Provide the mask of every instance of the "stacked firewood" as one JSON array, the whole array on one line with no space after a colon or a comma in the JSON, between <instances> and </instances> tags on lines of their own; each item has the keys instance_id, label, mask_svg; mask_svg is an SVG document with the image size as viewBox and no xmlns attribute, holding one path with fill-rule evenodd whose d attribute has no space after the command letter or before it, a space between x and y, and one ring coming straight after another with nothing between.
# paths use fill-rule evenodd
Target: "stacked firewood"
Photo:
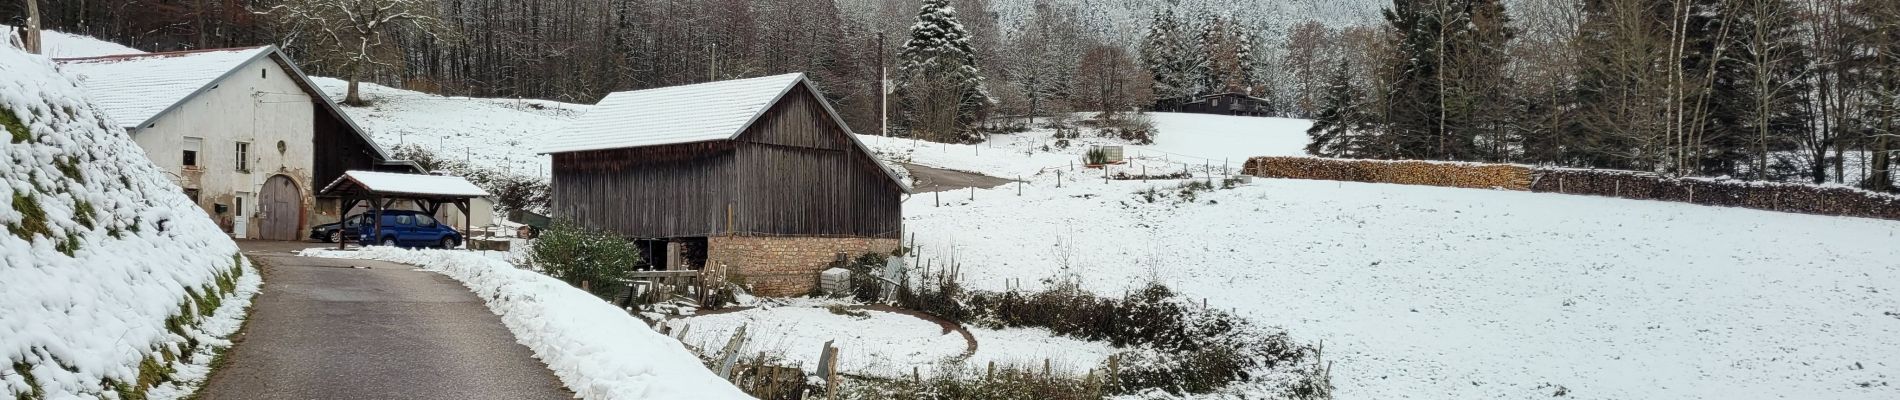
<instances>
[{"instance_id":1,"label":"stacked firewood","mask_svg":"<svg viewBox=\"0 0 1900 400\"><path fill-rule=\"evenodd\" d=\"M1257 157L1248 160L1243 166L1243 173L1257 176L1275 178L1328 180L1437 186L1467 188L1494 188L1510 190L1528 190L1531 183L1531 168L1522 165L1418 161L1357 160L1301 157Z\"/></svg>"}]
</instances>

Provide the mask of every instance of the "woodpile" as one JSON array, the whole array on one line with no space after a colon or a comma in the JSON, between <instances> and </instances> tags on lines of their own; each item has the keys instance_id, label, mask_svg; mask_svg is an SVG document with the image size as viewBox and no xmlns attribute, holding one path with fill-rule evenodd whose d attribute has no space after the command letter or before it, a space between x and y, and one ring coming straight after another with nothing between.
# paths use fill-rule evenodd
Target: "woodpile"
<instances>
[{"instance_id":1,"label":"woodpile","mask_svg":"<svg viewBox=\"0 0 1900 400\"><path fill-rule=\"evenodd\" d=\"M1673 178L1645 172L1534 167L1519 165L1446 162L1337 159L1301 157L1257 157L1248 160L1243 167L1242 174L1271 178L1304 179L1420 185L1467 188L1486 188L1613 197L1642 200L1653 200L1798 213L1900 220L1900 195L1872 192L1850 187L1701 178Z\"/></svg>"},{"instance_id":2,"label":"woodpile","mask_svg":"<svg viewBox=\"0 0 1900 400\"><path fill-rule=\"evenodd\" d=\"M1417 161L1355 160L1300 157L1257 157L1248 160L1243 167L1243 174L1274 178L1329 180L1358 182L1404 184L1464 188L1492 188L1523 191L1528 190L1531 183L1531 167L1518 165Z\"/></svg>"},{"instance_id":3,"label":"woodpile","mask_svg":"<svg viewBox=\"0 0 1900 400\"><path fill-rule=\"evenodd\" d=\"M1648 173L1626 171L1537 168L1531 191L1591 195L1646 200L1655 200L1811 214L1890 219L1900 219L1900 196L1867 191L1849 187L1699 178L1674 178Z\"/></svg>"}]
</instances>

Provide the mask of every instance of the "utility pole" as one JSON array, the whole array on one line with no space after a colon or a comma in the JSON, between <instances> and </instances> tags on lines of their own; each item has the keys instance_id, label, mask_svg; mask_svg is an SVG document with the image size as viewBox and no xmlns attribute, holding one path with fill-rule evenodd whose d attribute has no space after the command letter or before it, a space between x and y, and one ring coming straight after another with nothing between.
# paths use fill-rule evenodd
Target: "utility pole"
<instances>
[{"instance_id":1,"label":"utility pole","mask_svg":"<svg viewBox=\"0 0 1900 400\"><path fill-rule=\"evenodd\" d=\"M38 10L37 0L26 0L26 7L27 17L25 25L25 33L22 38L25 49L28 53L38 54L42 54L41 31L41 23Z\"/></svg>"},{"instance_id":2,"label":"utility pole","mask_svg":"<svg viewBox=\"0 0 1900 400\"><path fill-rule=\"evenodd\" d=\"M880 136L890 137L888 129L888 73L884 58L885 48L884 33L877 33L877 43L876 50L879 73L879 89L880 107L879 111L880 123Z\"/></svg>"}]
</instances>

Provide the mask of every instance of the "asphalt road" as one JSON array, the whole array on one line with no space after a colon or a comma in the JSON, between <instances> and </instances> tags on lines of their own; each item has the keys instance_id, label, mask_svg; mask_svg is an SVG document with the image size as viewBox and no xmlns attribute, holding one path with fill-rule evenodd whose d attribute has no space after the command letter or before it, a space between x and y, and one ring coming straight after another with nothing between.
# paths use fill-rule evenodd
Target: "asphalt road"
<instances>
[{"instance_id":1,"label":"asphalt road","mask_svg":"<svg viewBox=\"0 0 1900 400\"><path fill-rule=\"evenodd\" d=\"M931 167L907 163L899 163L910 172L914 182L913 193L925 193L954 190L973 187L980 188L991 188L1013 182L1013 180L969 172Z\"/></svg>"},{"instance_id":2,"label":"asphalt road","mask_svg":"<svg viewBox=\"0 0 1900 400\"><path fill-rule=\"evenodd\" d=\"M569 399L574 397L546 367L521 345L484 303L458 282L437 273L414 271L412 266L376 261L310 258L291 256L284 249L322 246L314 243L248 242L240 244L264 272L265 283L254 304L251 317L223 366L216 370L200 394L203 399Z\"/></svg>"}]
</instances>

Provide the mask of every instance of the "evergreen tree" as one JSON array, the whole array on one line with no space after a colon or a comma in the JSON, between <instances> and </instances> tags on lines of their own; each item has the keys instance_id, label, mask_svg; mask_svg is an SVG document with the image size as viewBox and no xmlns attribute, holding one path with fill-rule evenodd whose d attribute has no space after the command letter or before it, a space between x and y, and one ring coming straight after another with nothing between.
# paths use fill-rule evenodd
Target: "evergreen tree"
<instances>
[{"instance_id":1,"label":"evergreen tree","mask_svg":"<svg viewBox=\"0 0 1900 400\"><path fill-rule=\"evenodd\" d=\"M1479 151L1482 131L1486 148L1506 150L1508 116L1499 116L1499 112L1508 108L1508 100L1501 96L1509 86L1504 74L1505 46L1513 35L1499 0L1395 0L1393 6L1384 10L1384 16L1396 34L1393 39L1397 56L1389 70L1393 98L1401 100L1389 106L1387 141L1394 145L1391 157L1469 160L1497 157Z\"/></svg>"},{"instance_id":2,"label":"evergreen tree","mask_svg":"<svg viewBox=\"0 0 1900 400\"><path fill-rule=\"evenodd\" d=\"M1172 111L1177 110L1181 104L1191 100L1195 93L1190 76L1189 54L1185 46L1186 40L1184 29L1176 18L1172 7L1156 13L1140 49L1143 65L1153 77L1153 90L1156 100L1155 109Z\"/></svg>"},{"instance_id":3,"label":"evergreen tree","mask_svg":"<svg viewBox=\"0 0 1900 400\"><path fill-rule=\"evenodd\" d=\"M911 35L899 53L899 66L895 88L902 116L902 130L914 137L945 141L968 141L980 138L970 127L981 121L993 102L987 91L974 53L969 42L969 35L958 21L955 9L945 0L924 0L915 22L910 29Z\"/></svg>"},{"instance_id":4,"label":"evergreen tree","mask_svg":"<svg viewBox=\"0 0 1900 400\"><path fill-rule=\"evenodd\" d=\"M1307 132L1311 140L1305 150L1311 155L1325 157L1361 157L1366 147L1362 138L1371 128L1369 120L1360 109L1364 94L1352 84L1349 64L1342 60L1330 74L1322 96L1319 113L1312 126Z\"/></svg>"}]
</instances>

